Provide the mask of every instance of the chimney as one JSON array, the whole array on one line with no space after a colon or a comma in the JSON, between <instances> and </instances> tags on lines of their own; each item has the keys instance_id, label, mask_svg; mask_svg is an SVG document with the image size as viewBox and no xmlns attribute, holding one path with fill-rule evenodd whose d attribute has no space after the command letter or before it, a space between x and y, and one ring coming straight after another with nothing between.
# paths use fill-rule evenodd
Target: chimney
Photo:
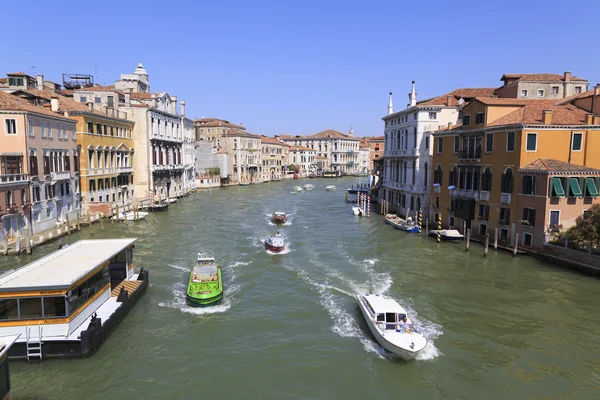
<instances>
[{"instance_id":1,"label":"chimney","mask_svg":"<svg viewBox=\"0 0 600 400\"><path fill-rule=\"evenodd\" d=\"M571 81L572 75L572 73L570 72L564 72L564 81L567 82Z\"/></svg>"},{"instance_id":2,"label":"chimney","mask_svg":"<svg viewBox=\"0 0 600 400\"><path fill-rule=\"evenodd\" d=\"M447 126L448 128L449 131L451 129L453 125L452 122L448 122Z\"/></svg>"},{"instance_id":3,"label":"chimney","mask_svg":"<svg viewBox=\"0 0 600 400\"><path fill-rule=\"evenodd\" d=\"M59 101L58 97L54 96L52 96L51 99L51 109L53 112L57 112L59 108Z\"/></svg>"},{"instance_id":4,"label":"chimney","mask_svg":"<svg viewBox=\"0 0 600 400\"><path fill-rule=\"evenodd\" d=\"M172 96L171 111L173 114L177 114L176 108L177 106L177 96Z\"/></svg>"},{"instance_id":5,"label":"chimney","mask_svg":"<svg viewBox=\"0 0 600 400\"><path fill-rule=\"evenodd\" d=\"M90 112L93 112L94 108L94 106L93 102L87 102L88 108Z\"/></svg>"},{"instance_id":6,"label":"chimney","mask_svg":"<svg viewBox=\"0 0 600 400\"><path fill-rule=\"evenodd\" d=\"M180 102L181 108L181 116L184 117L185 117L185 100L181 100Z\"/></svg>"},{"instance_id":7,"label":"chimney","mask_svg":"<svg viewBox=\"0 0 600 400\"><path fill-rule=\"evenodd\" d=\"M592 125L593 123L594 118L594 114L589 113L585 115L585 124L588 125Z\"/></svg>"},{"instance_id":8,"label":"chimney","mask_svg":"<svg viewBox=\"0 0 600 400\"><path fill-rule=\"evenodd\" d=\"M447 95L447 106L451 106L451 101L453 96L451 95Z\"/></svg>"},{"instance_id":9,"label":"chimney","mask_svg":"<svg viewBox=\"0 0 600 400\"><path fill-rule=\"evenodd\" d=\"M593 118L593 125L600 125L600 115L594 115Z\"/></svg>"},{"instance_id":10,"label":"chimney","mask_svg":"<svg viewBox=\"0 0 600 400\"><path fill-rule=\"evenodd\" d=\"M600 83L597 83L594 89L594 93L596 96L600 96Z\"/></svg>"},{"instance_id":11,"label":"chimney","mask_svg":"<svg viewBox=\"0 0 600 400\"><path fill-rule=\"evenodd\" d=\"M550 125L552 122L552 110L548 109L542 111L542 121L544 125Z\"/></svg>"},{"instance_id":12,"label":"chimney","mask_svg":"<svg viewBox=\"0 0 600 400\"><path fill-rule=\"evenodd\" d=\"M44 90L44 76L42 75L37 75L36 77L36 81L37 89L40 90Z\"/></svg>"},{"instance_id":13,"label":"chimney","mask_svg":"<svg viewBox=\"0 0 600 400\"><path fill-rule=\"evenodd\" d=\"M69 112L68 111L64 111L64 113L63 113L65 118L69 118Z\"/></svg>"}]
</instances>

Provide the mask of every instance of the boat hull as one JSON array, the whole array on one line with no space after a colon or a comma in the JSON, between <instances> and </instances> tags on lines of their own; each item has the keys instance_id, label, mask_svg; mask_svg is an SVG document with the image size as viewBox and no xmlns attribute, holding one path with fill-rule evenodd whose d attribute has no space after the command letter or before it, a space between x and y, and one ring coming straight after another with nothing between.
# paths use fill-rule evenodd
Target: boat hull
<instances>
[{"instance_id":1,"label":"boat hull","mask_svg":"<svg viewBox=\"0 0 600 400\"><path fill-rule=\"evenodd\" d=\"M450 236L442 234L441 233L440 238L442 241L451 242L459 242L464 240L464 236ZM437 239L437 232L435 231L430 231L429 235Z\"/></svg>"},{"instance_id":2,"label":"boat hull","mask_svg":"<svg viewBox=\"0 0 600 400\"><path fill-rule=\"evenodd\" d=\"M283 217L272 217L272 221L277 224L284 224L286 222L286 218L285 216Z\"/></svg>"},{"instance_id":3,"label":"boat hull","mask_svg":"<svg viewBox=\"0 0 600 400\"><path fill-rule=\"evenodd\" d=\"M223 297L223 292L220 292L220 293L214 296L207 298L200 298L187 295L186 294L187 303L192 306L203 306L212 305L217 303L221 301Z\"/></svg>"},{"instance_id":4,"label":"boat hull","mask_svg":"<svg viewBox=\"0 0 600 400\"><path fill-rule=\"evenodd\" d=\"M373 324L369 314L359 296L357 296L359 307L369 329L375 338L378 343L388 351L397 355L405 360L414 360L423 349L416 351L408 350L395 345L387 340L381 333Z\"/></svg>"},{"instance_id":5,"label":"boat hull","mask_svg":"<svg viewBox=\"0 0 600 400\"><path fill-rule=\"evenodd\" d=\"M274 246L266 242L265 243L265 248L270 251L276 253L282 252L285 248L285 246Z\"/></svg>"}]
</instances>

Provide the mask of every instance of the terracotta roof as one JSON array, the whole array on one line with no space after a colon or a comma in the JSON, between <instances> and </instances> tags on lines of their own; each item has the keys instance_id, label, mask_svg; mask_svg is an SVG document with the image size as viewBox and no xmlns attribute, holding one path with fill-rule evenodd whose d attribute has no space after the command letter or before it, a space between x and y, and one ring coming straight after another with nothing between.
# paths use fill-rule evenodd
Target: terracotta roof
<instances>
[{"instance_id":1,"label":"terracotta roof","mask_svg":"<svg viewBox=\"0 0 600 400\"><path fill-rule=\"evenodd\" d=\"M416 102L418 106L448 106L448 96L450 96L450 102L449 106L458 106L461 98L466 101L468 101L476 97L491 97L496 89L497 88L459 88L443 95L428 99Z\"/></svg>"},{"instance_id":2,"label":"terracotta roof","mask_svg":"<svg viewBox=\"0 0 600 400\"><path fill-rule=\"evenodd\" d=\"M553 159L545 158L540 158L520 168L520 170L535 171L552 173L550 172L571 172L594 173L600 173L600 170L584 166L569 163Z\"/></svg>"},{"instance_id":3,"label":"terracotta roof","mask_svg":"<svg viewBox=\"0 0 600 400\"><path fill-rule=\"evenodd\" d=\"M129 94L132 99L150 99L154 96L153 95L152 93L134 92Z\"/></svg>"},{"instance_id":4,"label":"terracotta roof","mask_svg":"<svg viewBox=\"0 0 600 400\"><path fill-rule=\"evenodd\" d=\"M543 100L523 98L496 98L498 97L490 98L482 97L478 97L473 100L478 101L484 104L488 105L492 105L523 106L529 103L533 102L544 101L552 103L556 100Z\"/></svg>"},{"instance_id":5,"label":"terracotta roof","mask_svg":"<svg viewBox=\"0 0 600 400\"><path fill-rule=\"evenodd\" d=\"M10 94L0 91L0 110L29 112L41 114L69 121L74 122L73 120L64 117L60 114L51 111L43 107L33 105L26 100Z\"/></svg>"},{"instance_id":6,"label":"terracotta roof","mask_svg":"<svg viewBox=\"0 0 600 400\"><path fill-rule=\"evenodd\" d=\"M594 94L596 88L595 87L583 93L575 94L564 98L560 100L560 101L556 103L560 105L572 102L573 100L590 97Z\"/></svg>"},{"instance_id":7,"label":"terracotta roof","mask_svg":"<svg viewBox=\"0 0 600 400\"><path fill-rule=\"evenodd\" d=\"M196 126L207 127L227 127L239 129L245 129L243 126L239 125L233 124L228 121L215 118L201 118L195 120Z\"/></svg>"},{"instance_id":8,"label":"terracotta roof","mask_svg":"<svg viewBox=\"0 0 600 400\"><path fill-rule=\"evenodd\" d=\"M290 146L290 152L297 151L307 151L316 152L316 150L310 148L305 146Z\"/></svg>"},{"instance_id":9,"label":"terracotta roof","mask_svg":"<svg viewBox=\"0 0 600 400\"><path fill-rule=\"evenodd\" d=\"M0 83L7 83L8 79L9 78L0 78Z\"/></svg>"},{"instance_id":10,"label":"terracotta roof","mask_svg":"<svg viewBox=\"0 0 600 400\"><path fill-rule=\"evenodd\" d=\"M235 130L231 130L227 132L227 136L230 137L246 137L250 138L261 139L261 135L252 134L245 131Z\"/></svg>"},{"instance_id":11,"label":"terracotta roof","mask_svg":"<svg viewBox=\"0 0 600 400\"><path fill-rule=\"evenodd\" d=\"M341 133L341 132L330 129L328 129L310 136L310 138L326 138L333 137L331 138L351 139L360 140L360 138Z\"/></svg>"},{"instance_id":12,"label":"terracotta roof","mask_svg":"<svg viewBox=\"0 0 600 400\"><path fill-rule=\"evenodd\" d=\"M25 76L30 76L26 74L27 73L21 72L10 72L12 73L7 73L7 75Z\"/></svg>"},{"instance_id":13,"label":"terracotta roof","mask_svg":"<svg viewBox=\"0 0 600 400\"><path fill-rule=\"evenodd\" d=\"M564 82L564 75L555 74L547 73L538 73L536 74L504 74L500 80L503 81L507 79L514 79L522 81L549 82ZM587 82L587 80L573 76L572 75L571 81Z\"/></svg>"},{"instance_id":14,"label":"terracotta roof","mask_svg":"<svg viewBox=\"0 0 600 400\"><path fill-rule=\"evenodd\" d=\"M76 91L99 91L112 92L116 91L114 85L110 85L112 86L97 86L87 87L74 90Z\"/></svg>"},{"instance_id":15,"label":"terracotta roof","mask_svg":"<svg viewBox=\"0 0 600 400\"><path fill-rule=\"evenodd\" d=\"M261 142L263 143L267 143L279 145L282 145L283 143L276 139L262 135L261 136Z\"/></svg>"},{"instance_id":16,"label":"terracotta roof","mask_svg":"<svg viewBox=\"0 0 600 400\"><path fill-rule=\"evenodd\" d=\"M543 124L542 116L544 110L552 110L552 114L551 125L586 125L585 121L585 117L588 112L580 108L570 104L564 105L555 105L553 100L541 100L539 101L532 101L521 108L510 113L487 125L488 126L513 125L516 124Z\"/></svg>"}]
</instances>

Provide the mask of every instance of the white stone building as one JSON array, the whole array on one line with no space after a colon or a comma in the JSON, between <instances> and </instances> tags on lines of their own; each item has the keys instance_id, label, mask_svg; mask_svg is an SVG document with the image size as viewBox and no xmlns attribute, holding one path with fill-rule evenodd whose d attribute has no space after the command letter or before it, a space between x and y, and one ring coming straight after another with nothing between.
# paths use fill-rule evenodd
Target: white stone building
<instances>
[{"instance_id":1,"label":"white stone building","mask_svg":"<svg viewBox=\"0 0 600 400\"><path fill-rule=\"evenodd\" d=\"M318 168L317 165L317 151L305 146L290 146L289 148L288 165L294 165L299 166L299 177L307 177L313 174L316 174Z\"/></svg>"},{"instance_id":2,"label":"white stone building","mask_svg":"<svg viewBox=\"0 0 600 400\"><path fill-rule=\"evenodd\" d=\"M261 177L263 182L274 181L282 180L284 173L284 169L287 164L288 158L289 146L279 140L262 135L261 138L261 151L262 149L261 160L262 165L261 172Z\"/></svg>"},{"instance_id":3,"label":"white stone building","mask_svg":"<svg viewBox=\"0 0 600 400\"><path fill-rule=\"evenodd\" d=\"M393 111L392 98L392 93L390 93L388 108L388 115L382 118L385 124L384 135L384 174L380 199L388 201L390 211L395 211L402 215L415 216L419 209L427 211L430 206L428 184L430 178L432 151L430 132L451 124L458 124L461 120L461 111L464 103L478 96L492 96L494 88L458 89L444 95L424 100L418 102L413 80L408 102L406 109L397 112Z\"/></svg>"},{"instance_id":4,"label":"white stone building","mask_svg":"<svg viewBox=\"0 0 600 400\"><path fill-rule=\"evenodd\" d=\"M262 162L262 155L261 136L248 133L244 131L228 131L226 136L222 137L220 142L224 152L228 155L227 160L228 162L227 175L231 181L244 184L259 183L263 181L261 176Z\"/></svg>"},{"instance_id":5,"label":"white stone building","mask_svg":"<svg viewBox=\"0 0 600 400\"><path fill-rule=\"evenodd\" d=\"M353 130L351 129L348 135L334 130L326 130L310 136L300 135L281 135L276 137L291 146L304 146L316 151L317 157L327 157L330 166L332 170L340 171L344 174L349 175L356 172L358 162L359 138L353 135Z\"/></svg>"},{"instance_id":6,"label":"white stone building","mask_svg":"<svg viewBox=\"0 0 600 400\"><path fill-rule=\"evenodd\" d=\"M195 126L194 121L186 117L185 116L185 101L181 100L181 107L182 122L183 134L183 143L182 147L183 151L184 179L184 193L188 193L196 188L195 153Z\"/></svg>"}]
</instances>

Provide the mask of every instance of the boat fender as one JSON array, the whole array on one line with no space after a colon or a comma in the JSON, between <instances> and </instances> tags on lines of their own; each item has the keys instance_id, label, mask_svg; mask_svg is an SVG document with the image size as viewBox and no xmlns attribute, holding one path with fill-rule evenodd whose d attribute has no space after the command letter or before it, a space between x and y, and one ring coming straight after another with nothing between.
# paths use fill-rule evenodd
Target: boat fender
<instances>
[{"instance_id":1,"label":"boat fender","mask_svg":"<svg viewBox=\"0 0 600 400\"><path fill-rule=\"evenodd\" d=\"M414 349L414 342L411 342L411 346L410 344L411 349Z\"/></svg>"}]
</instances>

